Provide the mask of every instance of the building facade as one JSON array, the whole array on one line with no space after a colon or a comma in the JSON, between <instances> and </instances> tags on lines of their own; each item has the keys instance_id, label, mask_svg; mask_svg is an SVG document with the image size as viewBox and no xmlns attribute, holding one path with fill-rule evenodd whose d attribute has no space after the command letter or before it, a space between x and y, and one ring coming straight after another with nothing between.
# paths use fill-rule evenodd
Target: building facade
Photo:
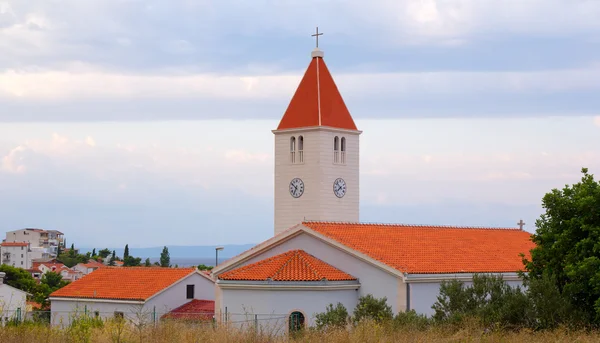
<instances>
[{"instance_id":1,"label":"building facade","mask_svg":"<svg viewBox=\"0 0 600 343\"><path fill-rule=\"evenodd\" d=\"M0 244L0 264L5 264L20 268L26 269L30 269L32 266L32 262L29 243L25 242L4 242Z\"/></svg>"}]
</instances>

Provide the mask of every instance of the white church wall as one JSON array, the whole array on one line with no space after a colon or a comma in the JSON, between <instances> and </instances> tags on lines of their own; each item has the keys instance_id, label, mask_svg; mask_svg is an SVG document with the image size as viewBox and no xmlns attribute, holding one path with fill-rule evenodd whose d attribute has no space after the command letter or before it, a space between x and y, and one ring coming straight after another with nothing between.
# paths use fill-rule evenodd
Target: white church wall
<instances>
[{"instance_id":1,"label":"white church wall","mask_svg":"<svg viewBox=\"0 0 600 343\"><path fill-rule=\"evenodd\" d=\"M355 289L339 290L278 290L268 289L264 290L258 289L222 289L223 305L222 320L224 320L225 307L227 310L227 322L237 327L248 327L252 328L256 325L267 332L280 334L288 332L288 318L292 312L299 311L305 315L305 324L311 326L315 324L315 314L325 311L327 304L340 302L350 311L356 306L358 299L358 293Z\"/></svg>"},{"instance_id":2,"label":"white church wall","mask_svg":"<svg viewBox=\"0 0 600 343\"><path fill-rule=\"evenodd\" d=\"M398 299L399 283L398 278L380 269L354 257L347 253L327 244L320 240L305 234L302 234L268 250L244 263L245 265L292 250L300 249L357 278L361 285L359 292L359 296L370 294L378 298L387 297L387 302L392 308L394 313L406 309L400 306L405 299ZM320 304L321 308L325 308L327 304L337 302L332 298L326 303ZM354 308L347 308L351 312Z\"/></svg>"},{"instance_id":3,"label":"white church wall","mask_svg":"<svg viewBox=\"0 0 600 343\"><path fill-rule=\"evenodd\" d=\"M441 282L429 282L425 283L409 283L409 301L408 308L414 310L418 313L427 315L428 316L432 316L435 312L432 308L433 304L437 301L437 297L439 293ZM522 282L511 280L505 282L512 287L522 287ZM465 286L471 286L473 282L468 281L464 282Z\"/></svg>"}]
</instances>

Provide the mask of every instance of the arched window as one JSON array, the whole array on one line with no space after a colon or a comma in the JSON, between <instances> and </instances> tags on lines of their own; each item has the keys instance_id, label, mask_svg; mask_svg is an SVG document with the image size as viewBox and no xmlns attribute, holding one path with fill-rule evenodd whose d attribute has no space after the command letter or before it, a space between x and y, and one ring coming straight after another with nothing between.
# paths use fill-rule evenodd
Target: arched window
<instances>
[{"instance_id":1,"label":"arched window","mask_svg":"<svg viewBox=\"0 0 600 343\"><path fill-rule=\"evenodd\" d=\"M299 136L298 139L298 163L302 163L304 162L303 151L303 136Z\"/></svg>"},{"instance_id":2,"label":"arched window","mask_svg":"<svg viewBox=\"0 0 600 343\"><path fill-rule=\"evenodd\" d=\"M333 159L334 163L339 163L339 137L337 136L334 137L334 142L333 146L334 154Z\"/></svg>"},{"instance_id":3,"label":"arched window","mask_svg":"<svg viewBox=\"0 0 600 343\"><path fill-rule=\"evenodd\" d=\"M340 160L341 164L345 164L346 162L346 141L345 137L342 137L340 147L341 145L341 151Z\"/></svg>"},{"instance_id":4,"label":"arched window","mask_svg":"<svg viewBox=\"0 0 600 343\"><path fill-rule=\"evenodd\" d=\"M305 324L305 319L304 314L298 311L295 311L290 314L289 319L289 333L291 334L296 333L300 331L304 328Z\"/></svg>"},{"instance_id":5,"label":"arched window","mask_svg":"<svg viewBox=\"0 0 600 343\"><path fill-rule=\"evenodd\" d=\"M295 163L296 142L296 139L293 135L290 139L290 161L291 163Z\"/></svg>"}]
</instances>

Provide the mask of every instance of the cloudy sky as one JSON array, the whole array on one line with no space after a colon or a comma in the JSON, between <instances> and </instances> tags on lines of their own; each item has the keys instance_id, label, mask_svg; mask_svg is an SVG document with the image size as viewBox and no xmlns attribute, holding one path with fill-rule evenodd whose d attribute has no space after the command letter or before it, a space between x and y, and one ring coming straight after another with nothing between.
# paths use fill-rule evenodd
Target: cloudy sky
<instances>
[{"instance_id":1,"label":"cloudy sky","mask_svg":"<svg viewBox=\"0 0 600 343\"><path fill-rule=\"evenodd\" d=\"M0 232L29 226L61 230L78 246L114 246L193 245L260 242L273 234L273 134L269 131L276 127L310 59L315 25L325 33L320 42L328 65L362 133L361 140L361 221L496 226L514 226L521 217L531 232L542 210L539 202L547 190L579 181L581 167L600 172L600 0L427 0L233 1L183 0L161 1L0 0Z\"/></svg>"}]
</instances>

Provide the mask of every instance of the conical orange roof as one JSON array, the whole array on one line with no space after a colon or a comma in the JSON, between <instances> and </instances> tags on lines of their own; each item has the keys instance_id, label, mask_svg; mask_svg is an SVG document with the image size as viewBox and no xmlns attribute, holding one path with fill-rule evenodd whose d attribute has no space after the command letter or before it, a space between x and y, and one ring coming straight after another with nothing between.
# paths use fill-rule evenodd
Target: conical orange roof
<instances>
[{"instance_id":1,"label":"conical orange roof","mask_svg":"<svg viewBox=\"0 0 600 343\"><path fill-rule=\"evenodd\" d=\"M332 77L322 57L313 57L285 113L278 126L277 130L291 129L307 127L324 126L352 130L358 130Z\"/></svg>"},{"instance_id":2,"label":"conical orange roof","mask_svg":"<svg viewBox=\"0 0 600 343\"><path fill-rule=\"evenodd\" d=\"M265 281L269 279L276 281L319 281L323 280L332 281L343 281L356 280L356 278L301 250L293 250L229 271L219 275L219 279L224 280L255 281Z\"/></svg>"}]
</instances>

